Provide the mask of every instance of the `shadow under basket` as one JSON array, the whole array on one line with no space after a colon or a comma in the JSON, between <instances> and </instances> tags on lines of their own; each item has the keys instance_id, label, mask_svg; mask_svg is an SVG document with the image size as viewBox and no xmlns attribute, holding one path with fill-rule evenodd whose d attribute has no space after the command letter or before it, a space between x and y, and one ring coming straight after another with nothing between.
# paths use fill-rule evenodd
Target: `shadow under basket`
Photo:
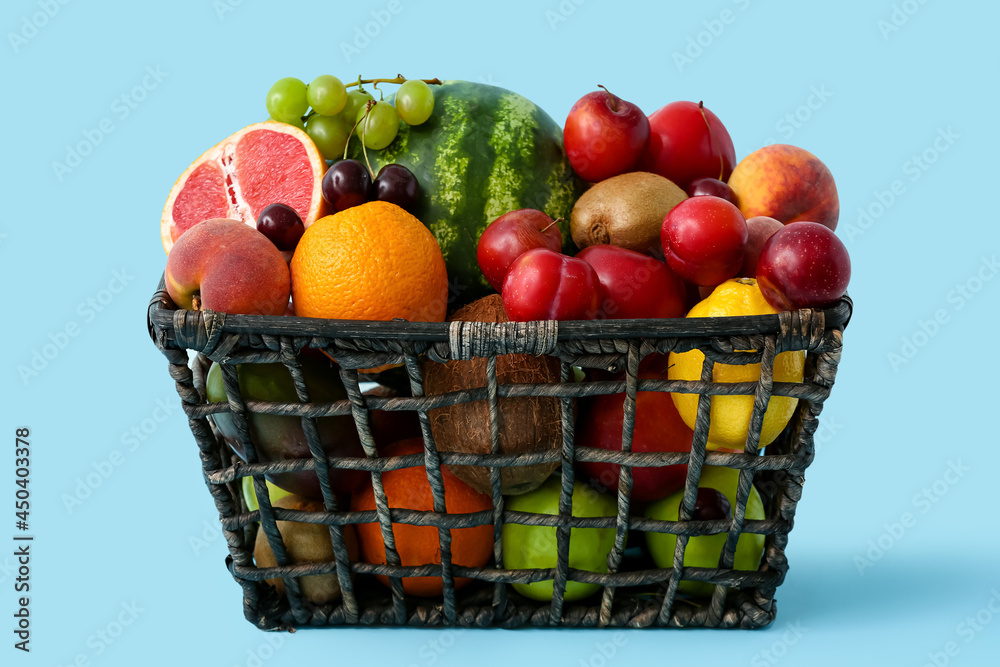
<instances>
[{"instance_id":1,"label":"shadow under basket","mask_svg":"<svg viewBox=\"0 0 1000 667\"><path fill-rule=\"evenodd\" d=\"M228 547L227 568L242 588L245 618L263 630L286 630L306 626L625 627L761 628L776 618L775 592L788 568L785 551L808 465L813 461L818 417L833 385L852 304L847 296L830 309L785 312L775 315L697 319L493 323L432 323L344 321L177 310L161 283L148 308L149 336L166 357L199 451L206 483L217 508ZM496 428L492 430L492 454L461 454L436 450L427 411L445 405L486 400L491 418L496 416L498 396L556 396L561 408L562 448L517 455L499 455ZM637 390L700 394L691 452L633 453L631 449ZM384 535L391 535L393 522L439 527L440 564L401 567L395 547L386 548L386 565L351 562L341 526L377 521ZM505 510L499 471L502 467L556 462L562 482L558 516ZM679 521L657 521L630 510L631 466L662 466L688 464ZM620 452L573 445L574 398L625 393L622 445ZM258 463L244 416L250 412L300 416L313 458ZM620 464L616 517L572 518L570 496L577 461L602 461ZM506 521L556 527L558 560L552 569L504 569L499 527ZM753 395L754 405L744 454L706 451L711 395ZM490 466L493 511L457 515L445 513L441 464ZM371 437L370 412L375 410L416 412L424 438L424 456L379 456ZM294 403L246 402L240 395L236 363L284 363L292 375L300 401ZM690 521L704 464L739 469L736 502L730 519ZM420 364L486 357L487 387L424 397ZM305 512L271 506L264 475L305 469L318 474L325 511ZM381 482L381 472L424 464L437 511L388 510ZM334 554L330 562L290 565L276 520L328 525ZM320 349L338 361L347 400L311 404L297 356L305 348ZM560 359L561 382L545 384L497 384L495 357L513 353L548 355ZM570 528L578 526L615 529L607 574L569 568ZM637 379L639 362L649 354L693 350L705 353L701 381ZM370 471L376 496L376 511L348 511L332 494L327 473L333 467ZM494 525L494 557L482 568L463 567L451 562L451 528ZM367 458L327 457L318 439L316 417L352 415ZM627 537L645 531L677 534L674 568L660 568L631 549ZM409 397L364 396L358 370L402 363L398 373L408 385ZM718 568L679 567L689 536L728 533ZM799 398L794 416L776 441L757 451L763 416L772 395ZM299 576L337 573L343 594L335 604L315 605L302 598ZM756 572L732 568L736 542L743 532L765 535L763 556ZM773 382L773 363L778 352L806 350L804 382ZM730 364L761 363L759 382L713 383L712 369L715 362ZM215 429L210 414L230 411L241 432L248 460L237 458ZM416 598L403 593L402 576L441 576L444 592L435 598ZM211 360L221 365L229 403L207 403L204 380ZM552 601L539 602L522 597L508 583L555 580ZM279 566L257 569L252 558L257 530L264 530ZM564 601L567 580L600 584L601 590L585 600ZM574 367L624 372L622 380L574 382ZM677 591L680 579L714 584L712 596L692 599ZM763 498L765 520L744 519L752 485ZM249 511L241 489L243 477L252 477L260 509ZM286 583L283 595L264 580L280 577ZM455 577L471 578L471 584L455 591ZM388 575L389 588L371 575Z\"/></svg>"}]
</instances>

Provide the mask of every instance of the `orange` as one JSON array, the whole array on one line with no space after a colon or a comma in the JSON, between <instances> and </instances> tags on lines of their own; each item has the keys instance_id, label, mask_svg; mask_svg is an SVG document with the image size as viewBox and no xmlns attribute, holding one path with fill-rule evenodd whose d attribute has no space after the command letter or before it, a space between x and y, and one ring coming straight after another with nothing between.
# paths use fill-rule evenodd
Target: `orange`
<instances>
[{"instance_id":1,"label":"orange","mask_svg":"<svg viewBox=\"0 0 1000 667\"><path fill-rule=\"evenodd\" d=\"M691 309L686 317L714 317L771 314L778 312L766 302L753 278L735 278L722 283L705 299ZM749 429L754 400L752 395L717 396L711 396L710 426L707 446L709 450L730 449L744 450ZM771 396L764 416L759 447L767 446L779 435L793 416L798 398ZM700 380L705 355L698 349L683 353L671 353L668 379L696 381ZM773 376L774 382L803 382L805 351L790 351L778 354L774 360ZM761 364L731 365L716 363L713 368L713 382L727 383L754 382L760 380ZM697 414L698 394L671 393L672 397L681 417L688 427L694 429Z\"/></svg>"},{"instance_id":2,"label":"orange","mask_svg":"<svg viewBox=\"0 0 1000 667\"><path fill-rule=\"evenodd\" d=\"M424 466L390 470L382 474L382 480L389 507L433 512L433 497ZM420 526L393 522L392 527L396 548L403 566L416 566L441 563L438 528L431 526ZM481 567L488 563L493 553L493 525L451 529L451 555L453 564L470 567ZM446 468L442 468L447 513L461 514L492 510L492 498L474 490L456 477ZM374 564L387 563L380 523L356 524L362 561ZM406 577L402 578L404 593L421 596L435 596L443 594L443 583L441 577ZM411 438L392 445L383 452L383 456L399 456L424 452L423 440L419 438ZM359 511L375 509L374 489L370 484L353 494L351 510ZM466 578L454 578L456 590L470 581ZM379 581L388 586L390 581L384 576L378 576Z\"/></svg>"},{"instance_id":3,"label":"orange","mask_svg":"<svg viewBox=\"0 0 1000 667\"><path fill-rule=\"evenodd\" d=\"M410 321L444 321L447 306L448 284L443 256L435 237L417 218L396 205L380 201L373 201L317 220L304 232L290 263L293 301L297 315L316 318L384 321L400 318Z\"/></svg>"}]
</instances>

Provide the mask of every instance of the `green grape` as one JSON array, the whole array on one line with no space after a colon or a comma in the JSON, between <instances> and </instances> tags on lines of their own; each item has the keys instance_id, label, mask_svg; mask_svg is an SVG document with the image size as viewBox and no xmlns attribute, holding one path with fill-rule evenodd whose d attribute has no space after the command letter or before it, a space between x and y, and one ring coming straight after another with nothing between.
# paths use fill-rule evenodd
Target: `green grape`
<instances>
[{"instance_id":1,"label":"green grape","mask_svg":"<svg viewBox=\"0 0 1000 667\"><path fill-rule=\"evenodd\" d=\"M304 130L306 127L305 123L302 120L300 116L292 121L286 123L297 127ZM268 121L281 122L286 122L284 121L278 121L274 118L269 116L267 119Z\"/></svg>"},{"instance_id":2,"label":"green grape","mask_svg":"<svg viewBox=\"0 0 1000 667\"><path fill-rule=\"evenodd\" d=\"M366 91L356 90L351 90L348 94L346 103L342 113L346 118L357 120L359 110L363 108L368 100L373 100L374 98L371 94Z\"/></svg>"},{"instance_id":3,"label":"green grape","mask_svg":"<svg viewBox=\"0 0 1000 667\"><path fill-rule=\"evenodd\" d=\"M335 116L328 116L316 114L310 117L306 125L306 131L326 160L337 160L341 159L350 136L354 123L342 114Z\"/></svg>"},{"instance_id":4,"label":"green grape","mask_svg":"<svg viewBox=\"0 0 1000 667\"><path fill-rule=\"evenodd\" d=\"M319 75L307 86L307 101L316 113L327 116L334 116L342 111L347 101L347 91L340 79L331 75Z\"/></svg>"},{"instance_id":5,"label":"green grape","mask_svg":"<svg viewBox=\"0 0 1000 667\"><path fill-rule=\"evenodd\" d=\"M308 109L308 103L306 97L306 84L294 77L287 77L279 80L272 85L266 96L266 107L271 117L282 122L291 123L305 115Z\"/></svg>"},{"instance_id":6,"label":"green grape","mask_svg":"<svg viewBox=\"0 0 1000 667\"><path fill-rule=\"evenodd\" d=\"M399 127L399 117L394 106L385 101L379 101L368 111L366 107L359 109L356 121L360 121L365 115L367 110L368 115L367 119L359 123L356 132L357 136L361 138L366 148L377 150L382 149L389 145L397 135Z\"/></svg>"},{"instance_id":7,"label":"green grape","mask_svg":"<svg viewBox=\"0 0 1000 667\"><path fill-rule=\"evenodd\" d=\"M430 87L426 82L419 80L408 80L402 84L396 93L395 103L398 114L403 121L412 126L421 124L429 118L434 108L434 96Z\"/></svg>"}]
</instances>

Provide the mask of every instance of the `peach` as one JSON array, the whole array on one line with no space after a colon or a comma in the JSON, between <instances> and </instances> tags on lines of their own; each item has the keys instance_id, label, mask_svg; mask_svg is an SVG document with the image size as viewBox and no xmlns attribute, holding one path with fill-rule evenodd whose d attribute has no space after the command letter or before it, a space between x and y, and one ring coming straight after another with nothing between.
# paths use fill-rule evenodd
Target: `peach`
<instances>
[{"instance_id":1,"label":"peach","mask_svg":"<svg viewBox=\"0 0 1000 667\"><path fill-rule=\"evenodd\" d=\"M235 314L281 315L285 312L290 296L290 271L280 252L267 237L241 221L228 219L211 219L197 224L180 237L171 249L166 264L165 280L168 293L178 307L190 310L208 309Z\"/></svg>"},{"instance_id":2,"label":"peach","mask_svg":"<svg viewBox=\"0 0 1000 667\"><path fill-rule=\"evenodd\" d=\"M727 183L736 194L738 204L746 219L758 216L772 217L785 224L800 221L811 221L820 223L832 230L836 229L839 216L839 199L833 176L825 164L811 153L801 148L784 144L773 144L762 148L747 156L737 165Z\"/></svg>"}]
</instances>

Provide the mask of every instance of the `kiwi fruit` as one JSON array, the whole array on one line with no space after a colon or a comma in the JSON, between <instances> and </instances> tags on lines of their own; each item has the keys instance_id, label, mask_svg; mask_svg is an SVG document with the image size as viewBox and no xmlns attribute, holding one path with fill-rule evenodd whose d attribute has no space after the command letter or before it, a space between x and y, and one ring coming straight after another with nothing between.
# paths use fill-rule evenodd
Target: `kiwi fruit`
<instances>
[{"instance_id":1,"label":"kiwi fruit","mask_svg":"<svg viewBox=\"0 0 1000 667\"><path fill-rule=\"evenodd\" d=\"M580 249L593 245L610 244L656 256L661 256L660 234L664 218L671 209L687 197L684 191L667 178L647 172L630 172L601 181L585 192L577 201L572 210L570 225L573 240Z\"/></svg>"},{"instance_id":2,"label":"kiwi fruit","mask_svg":"<svg viewBox=\"0 0 1000 667\"><path fill-rule=\"evenodd\" d=\"M502 454L517 454L561 448L560 400L553 397L500 397L498 402L499 449ZM482 400L433 409L429 413L430 425L437 449L446 452L490 454L491 450L488 401ZM423 367L425 396L435 395L455 391L486 387L487 360L482 357L469 360L454 360L447 363L426 362ZM501 384L544 383L558 382L560 377L560 361L554 357L519 354L499 355L496 360L497 381ZM558 466L558 462L501 468L501 490L504 495L515 495L535 490ZM458 310L451 319L455 321L506 322L501 295L494 294L480 299ZM459 479L481 493L491 494L489 468L484 466L448 466Z\"/></svg>"},{"instance_id":3,"label":"kiwi fruit","mask_svg":"<svg viewBox=\"0 0 1000 667\"><path fill-rule=\"evenodd\" d=\"M335 558L328 526L287 521L276 521L278 528L291 564L320 563L333 562ZM306 575L299 578L301 593L305 600L317 605L335 603L342 596L337 574ZM253 556L258 568L277 567L277 562L263 529L258 528ZM293 495L288 495L272 501L272 506L286 509L308 511L324 511L324 503ZM348 524L342 527L344 542L351 560L356 561L358 557L358 548L356 536L353 526ZM274 587L280 595L285 595L285 586L282 578L265 580Z\"/></svg>"}]
</instances>

